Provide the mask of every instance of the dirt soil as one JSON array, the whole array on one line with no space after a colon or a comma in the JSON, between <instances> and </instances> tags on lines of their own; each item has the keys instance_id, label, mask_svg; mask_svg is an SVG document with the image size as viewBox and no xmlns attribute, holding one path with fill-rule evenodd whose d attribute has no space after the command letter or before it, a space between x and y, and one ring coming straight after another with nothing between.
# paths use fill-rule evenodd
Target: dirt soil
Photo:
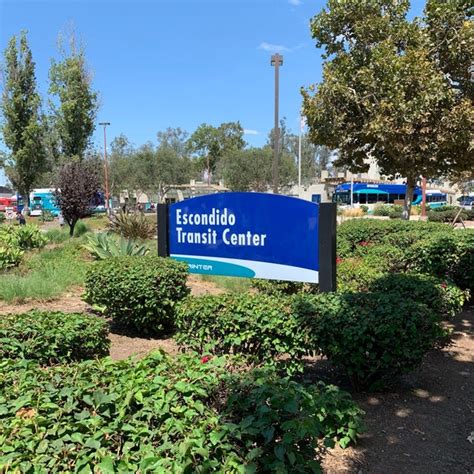
<instances>
[{"instance_id":1,"label":"dirt soil","mask_svg":"<svg viewBox=\"0 0 474 474\"><path fill-rule=\"evenodd\" d=\"M356 447L344 450L336 449L329 452L324 459L324 472L331 473L436 474L441 473L462 474L474 474L474 308L472 305L455 319L454 344L445 349L428 354L422 366L401 381L392 392L369 394L353 394L356 401L366 411L365 420L367 430Z\"/></svg>"},{"instance_id":2,"label":"dirt soil","mask_svg":"<svg viewBox=\"0 0 474 474\"><path fill-rule=\"evenodd\" d=\"M353 473L408 474L459 474L474 474L474 305L459 315L454 322L454 340L450 347L428 354L421 367L397 383L392 390L380 393L353 393L353 397L366 413L364 418L366 430L355 448L329 450L323 460L323 472L339 474ZM161 348L173 355L179 350L172 338L156 339L140 337L111 324L111 355L114 360L123 359L133 355L140 356L154 349ZM33 308L58 310L71 312L91 310L80 298L82 290L76 289L60 299L51 302L10 305L0 303L0 315L9 312L19 313ZM308 361L307 377L337 384L349 390L348 381L325 360L313 359ZM214 284L191 277L189 283L194 295L222 292Z\"/></svg>"}]
</instances>

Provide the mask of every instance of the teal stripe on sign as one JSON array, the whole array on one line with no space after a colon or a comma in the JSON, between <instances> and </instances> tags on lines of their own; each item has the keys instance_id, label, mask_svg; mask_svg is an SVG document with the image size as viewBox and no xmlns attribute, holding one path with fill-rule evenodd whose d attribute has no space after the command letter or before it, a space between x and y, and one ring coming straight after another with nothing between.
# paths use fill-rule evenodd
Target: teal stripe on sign
<instances>
[{"instance_id":1,"label":"teal stripe on sign","mask_svg":"<svg viewBox=\"0 0 474 474\"><path fill-rule=\"evenodd\" d=\"M176 260L188 263L190 273L208 274L239 277L252 278L255 276L255 272L247 267L226 262L215 261L207 259L180 257L171 257Z\"/></svg>"}]
</instances>

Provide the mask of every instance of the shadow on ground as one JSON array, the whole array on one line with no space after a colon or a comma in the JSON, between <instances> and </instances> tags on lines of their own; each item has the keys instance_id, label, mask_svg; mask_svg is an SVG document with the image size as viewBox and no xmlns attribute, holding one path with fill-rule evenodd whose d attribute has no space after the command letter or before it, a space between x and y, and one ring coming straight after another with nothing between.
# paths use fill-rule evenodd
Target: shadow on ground
<instances>
[{"instance_id":1,"label":"shadow on ground","mask_svg":"<svg viewBox=\"0 0 474 474\"><path fill-rule=\"evenodd\" d=\"M409 375L402 378L393 389L377 393L353 393L353 397L366 412L365 421L367 429L355 448L331 450L325 457L323 467L326 473L359 473L408 474L439 473L462 474L474 472L474 444L468 439L474 431L474 336L473 332L474 310L472 306L461 313L454 321L453 344L445 349L428 354L421 367ZM343 388L350 389L347 379L324 360L308 361L306 377L337 384Z\"/></svg>"}]
</instances>

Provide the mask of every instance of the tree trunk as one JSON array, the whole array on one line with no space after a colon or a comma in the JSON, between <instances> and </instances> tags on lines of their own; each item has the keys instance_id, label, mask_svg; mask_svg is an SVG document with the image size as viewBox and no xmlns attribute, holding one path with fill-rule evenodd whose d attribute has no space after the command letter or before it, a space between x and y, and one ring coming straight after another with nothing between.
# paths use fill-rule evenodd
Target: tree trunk
<instances>
[{"instance_id":1,"label":"tree trunk","mask_svg":"<svg viewBox=\"0 0 474 474\"><path fill-rule=\"evenodd\" d=\"M69 227L69 236L73 238L75 226L77 222L78 221L72 221L69 223L68 221Z\"/></svg>"},{"instance_id":2,"label":"tree trunk","mask_svg":"<svg viewBox=\"0 0 474 474\"><path fill-rule=\"evenodd\" d=\"M413 194L416 182L416 179L413 176L407 177L406 191L404 203L404 207L402 217L405 221L410 219L411 209Z\"/></svg>"}]
</instances>

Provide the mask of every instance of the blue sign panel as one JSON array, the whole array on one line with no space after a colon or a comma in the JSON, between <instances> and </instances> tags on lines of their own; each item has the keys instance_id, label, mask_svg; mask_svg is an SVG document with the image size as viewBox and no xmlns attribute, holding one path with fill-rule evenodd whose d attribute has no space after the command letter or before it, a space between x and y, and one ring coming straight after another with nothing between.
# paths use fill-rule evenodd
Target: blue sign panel
<instances>
[{"instance_id":1,"label":"blue sign panel","mask_svg":"<svg viewBox=\"0 0 474 474\"><path fill-rule=\"evenodd\" d=\"M318 243L319 205L299 199L280 195L257 193L223 193L194 198L170 205L169 210L169 253L171 257L188 263L190 272L198 273L285 280L317 283L319 267Z\"/></svg>"}]
</instances>

